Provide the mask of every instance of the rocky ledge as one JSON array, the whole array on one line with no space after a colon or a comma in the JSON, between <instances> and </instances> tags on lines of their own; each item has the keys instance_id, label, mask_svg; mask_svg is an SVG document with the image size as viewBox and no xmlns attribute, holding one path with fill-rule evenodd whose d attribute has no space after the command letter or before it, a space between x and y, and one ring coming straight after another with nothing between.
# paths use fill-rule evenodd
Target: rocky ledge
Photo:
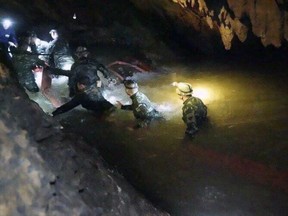
<instances>
[{"instance_id":1,"label":"rocky ledge","mask_svg":"<svg viewBox=\"0 0 288 216\"><path fill-rule=\"evenodd\" d=\"M10 75L9 71L5 65L1 63L0 68L0 139L0 209L1 215L25 215L29 216L38 215L94 215L170 215L158 210L133 189L118 172L108 169L98 152L92 150L82 139L71 134L63 134L60 125L42 111L38 104L30 100L24 91Z\"/></svg>"}]
</instances>

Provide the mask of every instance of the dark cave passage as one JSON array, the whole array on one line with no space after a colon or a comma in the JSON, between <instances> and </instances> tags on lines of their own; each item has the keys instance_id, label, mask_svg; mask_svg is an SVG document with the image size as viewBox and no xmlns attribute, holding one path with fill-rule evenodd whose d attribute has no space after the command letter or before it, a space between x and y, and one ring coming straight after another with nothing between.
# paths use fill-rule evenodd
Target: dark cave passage
<instances>
[{"instance_id":1,"label":"dark cave passage","mask_svg":"<svg viewBox=\"0 0 288 216\"><path fill-rule=\"evenodd\" d=\"M284 30L272 34L266 21L262 25L248 13L250 8L243 10L244 1L219 1L165 1L141 0L101 1L92 0L82 1L71 0L55 1L29 1L30 5L16 2L4 4L0 12L1 18L7 15L14 17L19 38L29 31L34 31L42 40L50 40L49 29L59 28L69 43L71 54L79 45L87 47L93 57L106 67L118 61L123 63L109 69L117 72L120 77L128 74L138 83L140 90L148 96L157 110L163 113L165 121L156 123L147 128L134 129L135 119L132 113L117 108L110 116L100 117L80 106L66 113L53 117L52 113L56 107L51 98L63 104L69 100L67 77L46 75L51 78L50 100L43 92L31 93L23 88L19 90L15 80L9 80L0 66L0 99L1 105L0 134L0 164L7 165L0 180L4 195L0 197L0 210L11 215L30 215L34 211L40 215L126 215L147 215L212 216L217 215L238 216L243 215L284 216L288 215L288 138L287 113L288 103L287 42ZM185 125L182 120L182 103L171 84L175 81L192 83L194 96L201 98L208 108L208 117L194 138L185 136ZM120 101L127 105L130 100L120 79L111 87L104 78L104 98L115 105ZM239 23L233 23L237 17L247 28L247 40L243 41L235 35ZM42 71L34 73L37 84L41 88L43 75ZM16 201L3 210L11 194L9 189L17 191L11 199ZM9 67L11 77L15 78L15 72L8 61L4 62L1 51L1 61ZM20 135L9 130L14 124L19 126ZM225 50L224 37L231 43L231 50ZM220 32L220 23L229 22L225 27L226 33ZM277 0L283 18L287 11ZM28 154L22 152L30 143L33 148ZM257 35L264 25L266 29L261 36ZM263 15L264 8L262 3L258 14ZM223 4L227 10L219 17ZM274 9L275 20L269 20L274 23L279 14ZM12 166L11 179L6 173ZM34 172L34 163L39 168L40 172ZM21 188L23 179L30 181ZM233 4L239 2L239 12ZM209 17L213 19L210 28L208 24ZM39 194L31 189L35 184ZM280 20L284 29L286 21ZM273 46L280 42L281 47ZM233 40L228 38L234 33ZM204 7L207 2L209 10Z\"/></svg>"}]
</instances>

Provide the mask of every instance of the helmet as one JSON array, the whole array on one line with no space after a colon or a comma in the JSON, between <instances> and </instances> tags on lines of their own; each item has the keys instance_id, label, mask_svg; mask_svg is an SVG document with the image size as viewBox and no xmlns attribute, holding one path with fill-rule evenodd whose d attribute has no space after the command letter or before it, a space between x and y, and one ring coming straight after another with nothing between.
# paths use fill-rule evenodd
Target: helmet
<instances>
[{"instance_id":1,"label":"helmet","mask_svg":"<svg viewBox=\"0 0 288 216\"><path fill-rule=\"evenodd\" d=\"M87 55L89 53L86 47L80 46L78 47L77 48L75 52L75 55L80 58L81 57Z\"/></svg>"},{"instance_id":2,"label":"helmet","mask_svg":"<svg viewBox=\"0 0 288 216\"><path fill-rule=\"evenodd\" d=\"M49 33L54 40L58 38L59 36L59 34L57 30L55 29L51 29L49 32Z\"/></svg>"},{"instance_id":3,"label":"helmet","mask_svg":"<svg viewBox=\"0 0 288 216\"><path fill-rule=\"evenodd\" d=\"M57 30L55 29L51 29L49 32L49 34L57 33Z\"/></svg>"},{"instance_id":4,"label":"helmet","mask_svg":"<svg viewBox=\"0 0 288 216\"><path fill-rule=\"evenodd\" d=\"M125 80L124 83L125 88L130 89L138 89L138 85L135 81L131 80Z\"/></svg>"},{"instance_id":5,"label":"helmet","mask_svg":"<svg viewBox=\"0 0 288 216\"><path fill-rule=\"evenodd\" d=\"M77 48L75 52L77 53L78 51L79 53L82 52L87 51L87 48L82 46L80 46L78 47Z\"/></svg>"},{"instance_id":6,"label":"helmet","mask_svg":"<svg viewBox=\"0 0 288 216\"><path fill-rule=\"evenodd\" d=\"M124 85L126 89L126 93L131 96L132 95L136 94L138 91L138 85L135 81L131 80L125 80L124 83Z\"/></svg>"},{"instance_id":7,"label":"helmet","mask_svg":"<svg viewBox=\"0 0 288 216\"><path fill-rule=\"evenodd\" d=\"M176 93L179 95L183 96L187 96L192 95L193 89L192 90L192 85L188 83L180 82L176 83L173 83L174 86L177 86Z\"/></svg>"},{"instance_id":8,"label":"helmet","mask_svg":"<svg viewBox=\"0 0 288 216\"><path fill-rule=\"evenodd\" d=\"M7 30L9 28L11 28L9 27L13 24L11 20L6 18L6 19L3 20L2 23L4 29Z\"/></svg>"}]
</instances>

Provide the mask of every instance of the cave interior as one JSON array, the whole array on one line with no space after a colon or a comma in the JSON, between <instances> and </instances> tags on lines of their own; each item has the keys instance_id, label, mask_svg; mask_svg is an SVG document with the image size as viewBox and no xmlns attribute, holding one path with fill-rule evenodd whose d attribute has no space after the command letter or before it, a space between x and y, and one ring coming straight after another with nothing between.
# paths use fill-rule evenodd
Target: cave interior
<instances>
[{"instance_id":1,"label":"cave interior","mask_svg":"<svg viewBox=\"0 0 288 216\"><path fill-rule=\"evenodd\" d=\"M119 109L105 119L79 106L54 118L51 113L57 108L54 99L62 104L70 100L68 95L67 78L51 77L51 93L49 97L42 92L32 93L19 84L13 68L1 52L0 85L1 96L0 181L0 211L5 215L197 215L246 215L288 216L288 125L288 100L287 41L288 37L287 4L285 0L238 1L228 0L215 1L203 0L146 0L88 0L84 1L76 0L47 1L43 0L1 1L0 16L2 20L7 17L11 19L19 40L29 32L34 32L41 40L51 41L49 30L57 29L68 42L72 54L78 46L86 46L92 56L119 76L131 78L137 81L140 90L147 95L166 120L146 128L134 129L135 120L133 114ZM193 138L185 135L185 125L182 120L182 105L172 85L173 81L192 83L193 94L202 99L208 108L208 118ZM111 87L104 81L104 98L116 106L117 100L127 105L131 102L120 79ZM40 90L45 75L34 74Z\"/></svg>"}]
</instances>

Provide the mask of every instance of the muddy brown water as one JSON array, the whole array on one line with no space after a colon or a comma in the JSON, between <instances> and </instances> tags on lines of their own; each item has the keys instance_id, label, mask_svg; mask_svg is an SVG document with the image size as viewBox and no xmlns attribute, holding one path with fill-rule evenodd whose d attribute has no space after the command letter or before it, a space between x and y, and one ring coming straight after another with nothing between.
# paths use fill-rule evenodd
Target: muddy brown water
<instances>
[{"instance_id":1,"label":"muddy brown water","mask_svg":"<svg viewBox=\"0 0 288 216\"><path fill-rule=\"evenodd\" d=\"M254 64L245 65L217 63L211 61L195 64L188 64L182 63L166 65L166 72L137 74L133 78L139 82L140 90L146 94L160 111L165 115L167 121L157 123L146 129L132 130L135 121L131 112L118 110L107 118L98 118L91 113L79 108L57 117L63 126L65 131L80 134L93 148L97 148L109 165L123 175L130 183L156 206L174 215L201 215L205 216L226 215L275 215L280 216L288 215L288 128L287 124L288 116L288 84L287 69L278 65L268 68ZM170 84L174 81L190 82L193 86L195 94L201 98L208 107L208 120L203 124L195 138L191 139L184 136L185 126L181 119L181 109L182 103L175 93L175 88ZM123 86L119 85L108 89L105 93L105 97L113 103L118 99L123 103L129 103L129 99L125 94ZM52 107L46 107L47 112L51 111Z\"/></svg>"}]
</instances>

